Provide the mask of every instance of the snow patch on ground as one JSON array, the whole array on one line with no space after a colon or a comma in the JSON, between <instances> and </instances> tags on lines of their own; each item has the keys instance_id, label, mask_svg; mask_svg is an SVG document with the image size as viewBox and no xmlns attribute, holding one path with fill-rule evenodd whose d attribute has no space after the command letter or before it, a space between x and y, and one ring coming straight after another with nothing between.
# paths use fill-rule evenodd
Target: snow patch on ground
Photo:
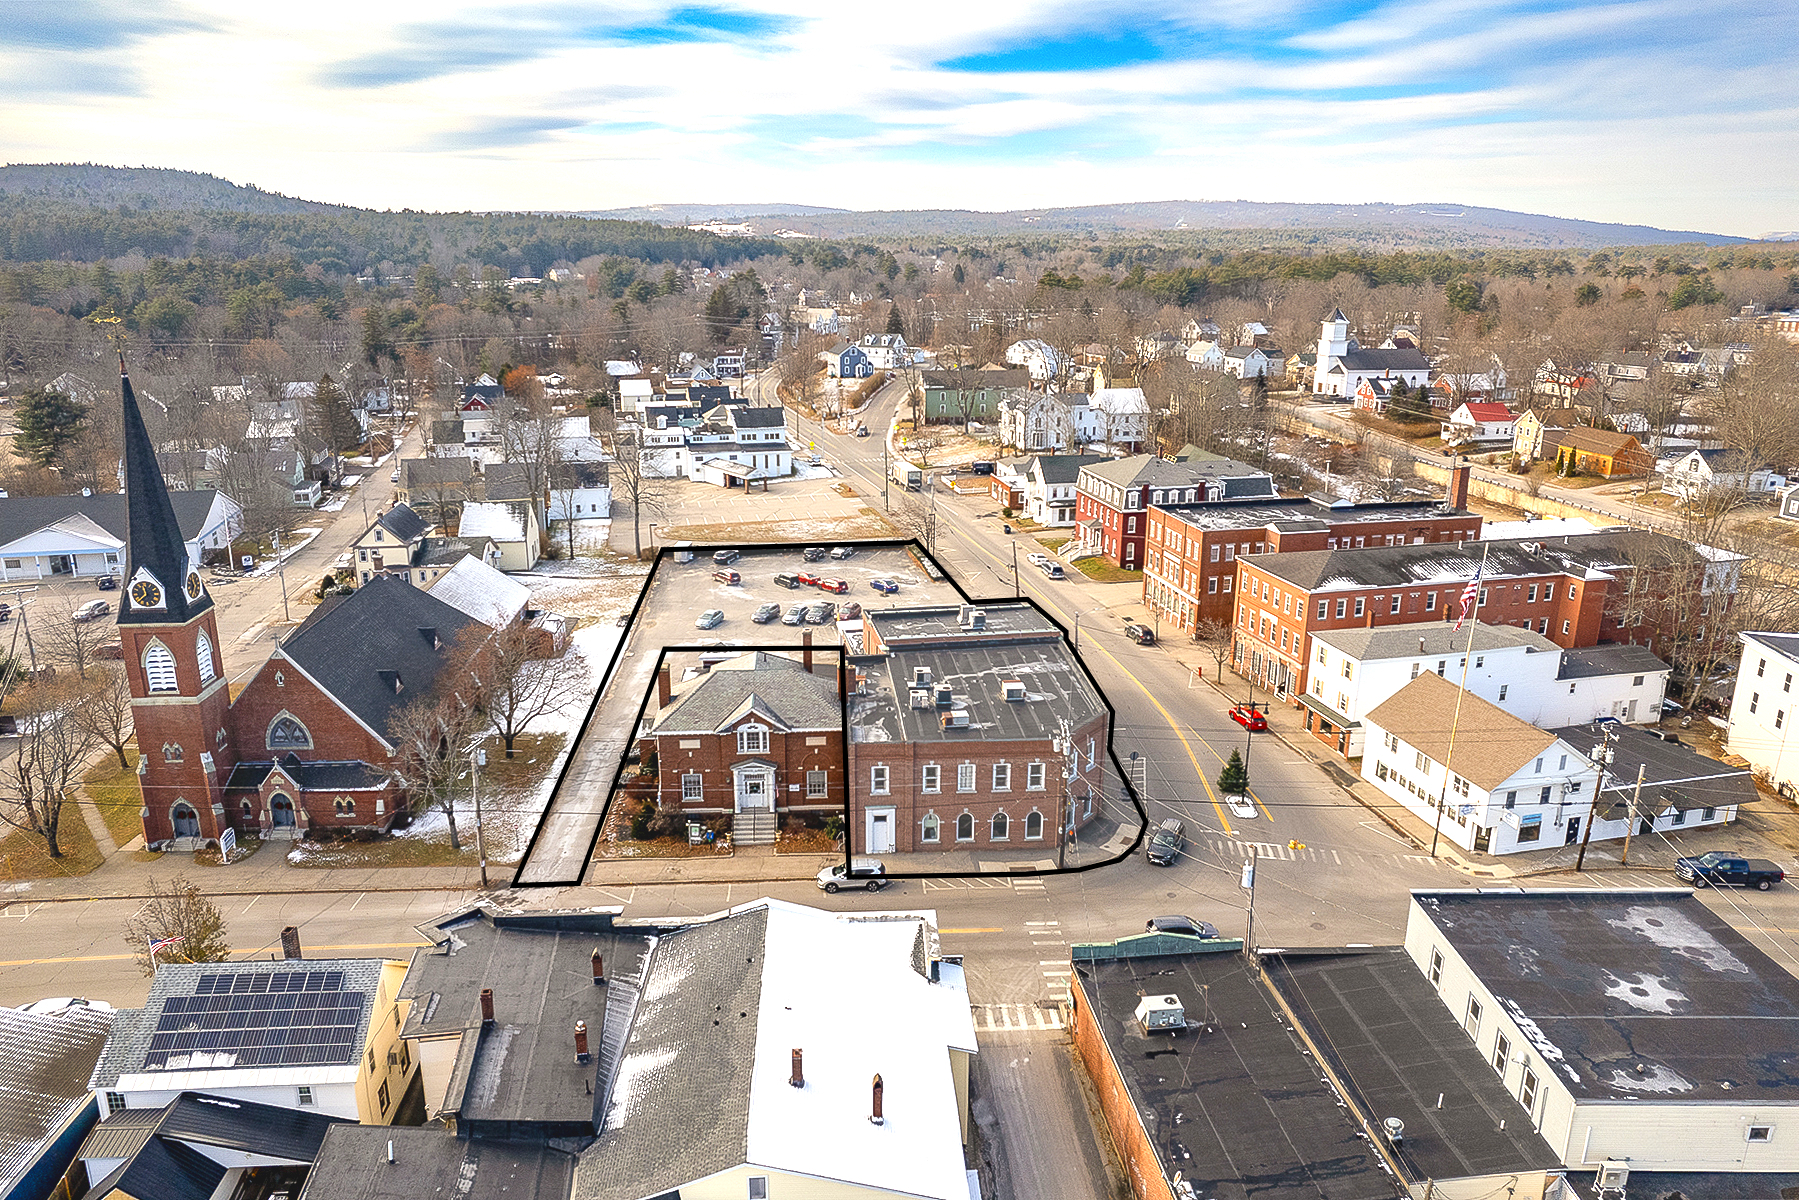
<instances>
[{"instance_id":1,"label":"snow patch on ground","mask_svg":"<svg viewBox=\"0 0 1799 1200\"><path fill-rule=\"evenodd\" d=\"M303 549L323 532L323 528L304 528L296 531L297 540L283 544L279 558L280 562L285 562ZM247 574L247 578L263 578L276 573L278 566L277 558L270 557Z\"/></svg>"}]
</instances>

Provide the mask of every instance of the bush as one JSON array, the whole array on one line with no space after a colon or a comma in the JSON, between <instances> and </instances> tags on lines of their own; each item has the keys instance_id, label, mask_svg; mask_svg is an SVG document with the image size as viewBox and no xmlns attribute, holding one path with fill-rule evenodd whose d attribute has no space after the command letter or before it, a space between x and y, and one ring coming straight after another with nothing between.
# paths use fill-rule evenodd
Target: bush
<instances>
[{"instance_id":1,"label":"bush","mask_svg":"<svg viewBox=\"0 0 1799 1200\"><path fill-rule=\"evenodd\" d=\"M644 841L651 839L650 824L657 813L656 804L646 800L631 818L629 834L633 840Z\"/></svg>"},{"instance_id":2,"label":"bush","mask_svg":"<svg viewBox=\"0 0 1799 1200\"><path fill-rule=\"evenodd\" d=\"M827 834L834 839L842 838L845 822L841 814L834 814L824 818L823 826Z\"/></svg>"},{"instance_id":3,"label":"bush","mask_svg":"<svg viewBox=\"0 0 1799 1200\"><path fill-rule=\"evenodd\" d=\"M678 810L659 810L648 822L648 831L651 836L686 839L689 817Z\"/></svg>"}]
</instances>

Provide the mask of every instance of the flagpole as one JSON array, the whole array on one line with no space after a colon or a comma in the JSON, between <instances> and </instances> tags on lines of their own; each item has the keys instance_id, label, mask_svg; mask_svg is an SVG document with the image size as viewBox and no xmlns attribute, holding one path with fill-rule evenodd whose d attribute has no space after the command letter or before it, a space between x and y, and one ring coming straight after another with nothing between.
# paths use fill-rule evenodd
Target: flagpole
<instances>
[{"instance_id":1,"label":"flagpole","mask_svg":"<svg viewBox=\"0 0 1799 1200\"><path fill-rule=\"evenodd\" d=\"M1469 630L1461 666L1461 675L1444 766L1444 778L1434 822L1430 856L1434 859L1439 841L1444 809L1452 771L1453 752L1455 747L1463 699L1466 694L1466 681L1480 605L1480 591L1484 584L1484 570L1490 549L1490 542L1483 541L1483 554L1474 579L1476 591L1468 619Z\"/></svg>"}]
</instances>

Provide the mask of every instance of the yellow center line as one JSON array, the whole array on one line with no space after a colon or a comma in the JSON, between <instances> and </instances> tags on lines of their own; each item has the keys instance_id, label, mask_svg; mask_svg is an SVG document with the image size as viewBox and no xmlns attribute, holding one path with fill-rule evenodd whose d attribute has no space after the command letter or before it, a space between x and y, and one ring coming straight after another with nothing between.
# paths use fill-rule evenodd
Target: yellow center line
<instances>
[{"instance_id":1,"label":"yellow center line","mask_svg":"<svg viewBox=\"0 0 1799 1200\"><path fill-rule=\"evenodd\" d=\"M939 934L967 934L1000 933L1006 931L1001 927L971 927L967 928L943 928L939 929Z\"/></svg>"},{"instance_id":2,"label":"yellow center line","mask_svg":"<svg viewBox=\"0 0 1799 1200\"><path fill-rule=\"evenodd\" d=\"M53 964L58 963L131 960L137 956L133 954L98 954L88 955L0 961L0 967ZM308 946L306 952L385 949L420 948L431 944L426 942L413 941L394 943L363 943ZM265 949L231 951L234 956L253 956L259 958L265 953Z\"/></svg>"}]
</instances>

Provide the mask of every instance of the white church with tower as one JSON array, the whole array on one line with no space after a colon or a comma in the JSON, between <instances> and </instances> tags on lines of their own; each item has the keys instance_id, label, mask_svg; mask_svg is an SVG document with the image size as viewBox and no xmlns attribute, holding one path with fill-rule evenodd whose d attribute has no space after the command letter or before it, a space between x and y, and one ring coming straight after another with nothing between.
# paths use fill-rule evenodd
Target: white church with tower
<instances>
[{"instance_id":1,"label":"white church with tower","mask_svg":"<svg viewBox=\"0 0 1799 1200\"><path fill-rule=\"evenodd\" d=\"M1388 385L1402 381L1409 387L1429 384L1432 365L1416 348L1392 349L1363 349L1349 332L1347 319L1339 307L1322 324L1313 387L1314 394L1352 401L1363 381L1382 380Z\"/></svg>"}]
</instances>

